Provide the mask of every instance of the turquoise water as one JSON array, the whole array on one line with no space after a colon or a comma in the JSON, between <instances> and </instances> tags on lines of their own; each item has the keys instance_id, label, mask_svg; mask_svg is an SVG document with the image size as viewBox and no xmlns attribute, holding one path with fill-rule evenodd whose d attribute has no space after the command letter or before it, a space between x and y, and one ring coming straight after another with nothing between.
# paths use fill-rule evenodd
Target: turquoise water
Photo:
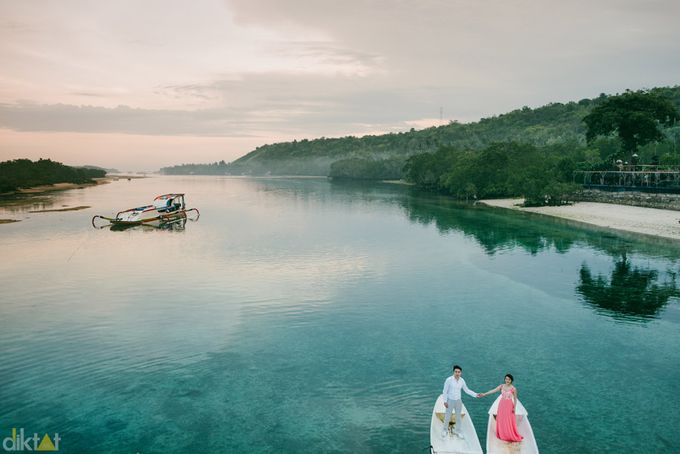
<instances>
[{"instance_id":1,"label":"turquoise water","mask_svg":"<svg viewBox=\"0 0 680 454\"><path fill-rule=\"evenodd\" d=\"M60 436L60 452L164 453L243 452L422 452L428 446L431 409L454 362L461 365L470 388L480 393L494 387L511 371L543 452L678 452L680 444L675 434L680 421L676 388L680 380L680 292L676 286L680 249L669 242L636 240L551 220L479 207L463 207L395 185L336 185L320 179L252 179L201 177L155 177L33 197L33 204L0 206L0 217L23 220L0 226L0 353L0 439L10 436L12 427ZM92 229L90 217L148 203L156 194L181 191L201 213L201 219L166 230L140 228L118 231ZM484 446L487 410L493 400L463 397ZM31 213L27 210L90 205L83 211Z\"/></svg>"}]
</instances>

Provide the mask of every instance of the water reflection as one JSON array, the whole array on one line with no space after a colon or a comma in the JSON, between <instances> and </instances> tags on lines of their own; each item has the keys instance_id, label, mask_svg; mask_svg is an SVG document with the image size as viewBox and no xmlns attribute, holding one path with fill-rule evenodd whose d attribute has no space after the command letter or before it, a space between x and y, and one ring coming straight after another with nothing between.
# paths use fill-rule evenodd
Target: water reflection
<instances>
[{"instance_id":1,"label":"water reflection","mask_svg":"<svg viewBox=\"0 0 680 454\"><path fill-rule=\"evenodd\" d=\"M587 304L595 308L602 315L634 321L645 321L657 317L672 297L680 297L675 272L664 270L674 263L668 261L672 249L678 248L666 241L657 243L632 240L616 234L580 227L558 220L487 208L456 204L445 198L421 197L415 196L402 199L409 220L425 225L434 224L440 233L459 232L475 239L486 253L491 256L501 251L510 251L520 248L533 255L550 250L563 254L577 246L600 251L612 258L615 264L609 279L591 270L596 267L584 263L580 266L576 291ZM634 265L629 257L634 254L646 259L654 258L646 267Z\"/></svg>"},{"instance_id":2,"label":"water reflection","mask_svg":"<svg viewBox=\"0 0 680 454\"><path fill-rule=\"evenodd\" d=\"M155 230L176 231L183 231L186 229L187 221L195 222L195 220L184 217L172 220L156 223L148 223L135 225L110 224L102 226L97 226L98 229L108 229L115 232L135 230L142 230L151 231Z\"/></svg>"},{"instance_id":3,"label":"water reflection","mask_svg":"<svg viewBox=\"0 0 680 454\"><path fill-rule=\"evenodd\" d=\"M616 318L637 317L643 319L655 318L672 297L680 297L680 292L677 287L675 273L668 273L664 282L660 282L660 276L658 271L653 269L634 266L624 253L615 263L609 279L600 274L595 277L586 263L581 266L577 291L588 304Z\"/></svg>"},{"instance_id":4,"label":"water reflection","mask_svg":"<svg viewBox=\"0 0 680 454\"><path fill-rule=\"evenodd\" d=\"M556 223L550 224L529 222L526 216L519 216L515 213L456 203L446 198L416 196L404 198L402 203L408 218L413 222L428 225L434 223L440 233L460 232L475 239L488 255L492 255L499 251L517 248L521 248L533 255L545 250L553 249L559 253L567 252L577 240L582 238L569 227Z\"/></svg>"},{"instance_id":5,"label":"water reflection","mask_svg":"<svg viewBox=\"0 0 680 454\"><path fill-rule=\"evenodd\" d=\"M55 206L55 195L31 194L20 194L16 195L6 196L0 197L0 209L8 213L15 214L24 213L30 211L37 211L58 208L65 208L65 205L61 205Z\"/></svg>"},{"instance_id":6,"label":"water reflection","mask_svg":"<svg viewBox=\"0 0 680 454\"><path fill-rule=\"evenodd\" d=\"M406 186L386 183L334 180L329 183L324 179L314 178L307 179L289 178L258 178L247 181L257 191L272 196L280 196L290 200L313 201L325 204L330 202L351 205L358 203L384 203L394 205L398 205L407 192Z\"/></svg>"},{"instance_id":7,"label":"water reflection","mask_svg":"<svg viewBox=\"0 0 680 454\"><path fill-rule=\"evenodd\" d=\"M399 202L412 222L425 225L434 224L440 233L458 232L475 239L488 255L492 255L501 251L520 248L533 255L550 249L558 253L565 253L577 245L585 246L603 252L612 257L618 257L622 254L636 252L654 257L673 258L680 254L680 244L663 239L655 240L650 237L640 241L637 235L613 232L602 229L580 225L575 222L553 218L531 213L519 213L504 209L455 202L446 197L436 197L415 193L410 197L402 197Z\"/></svg>"}]
</instances>

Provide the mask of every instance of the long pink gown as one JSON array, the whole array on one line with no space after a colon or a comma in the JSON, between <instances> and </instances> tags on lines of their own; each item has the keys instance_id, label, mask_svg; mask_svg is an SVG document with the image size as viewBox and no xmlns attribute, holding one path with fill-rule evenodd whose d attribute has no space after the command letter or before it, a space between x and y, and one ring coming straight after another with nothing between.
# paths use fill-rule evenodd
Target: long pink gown
<instances>
[{"instance_id":1,"label":"long pink gown","mask_svg":"<svg viewBox=\"0 0 680 454\"><path fill-rule=\"evenodd\" d=\"M496 421L496 436L501 440L509 442L519 442L523 440L523 437L518 433L514 408L513 393L515 393L515 389L514 387L509 390L505 390L501 386L501 398L498 407Z\"/></svg>"}]
</instances>

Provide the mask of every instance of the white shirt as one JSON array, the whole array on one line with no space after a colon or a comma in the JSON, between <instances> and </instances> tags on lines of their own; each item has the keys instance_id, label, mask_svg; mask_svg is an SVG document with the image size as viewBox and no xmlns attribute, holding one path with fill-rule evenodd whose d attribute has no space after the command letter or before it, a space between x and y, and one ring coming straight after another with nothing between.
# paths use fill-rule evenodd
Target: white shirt
<instances>
[{"instance_id":1,"label":"white shirt","mask_svg":"<svg viewBox=\"0 0 680 454\"><path fill-rule=\"evenodd\" d=\"M461 389L465 391L469 395L473 397L477 397L477 394L469 389L466 384L465 380L461 376L457 381L452 375L446 379L443 390L444 401L451 400L461 400Z\"/></svg>"}]
</instances>

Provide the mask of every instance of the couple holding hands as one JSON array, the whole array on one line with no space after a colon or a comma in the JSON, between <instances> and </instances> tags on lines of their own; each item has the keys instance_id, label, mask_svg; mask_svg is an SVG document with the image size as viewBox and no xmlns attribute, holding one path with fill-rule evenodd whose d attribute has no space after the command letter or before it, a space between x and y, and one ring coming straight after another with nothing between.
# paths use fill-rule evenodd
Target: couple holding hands
<instances>
[{"instance_id":1,"label":"couple holding hands","mask_svg":"<svg viewBox=\"0 0 680 454\"><path fill-rule=\"evenodd\" d=\"M465 381L462 377L462 368L457 365L453 365L453 375L446 379L443 390L444 404L446 408L444 419L444 428L442 432L442 437L447 437L449 422L453 411L455 411L455 435L463 439L463 435L459 431L461 424L461 413L462 407L461 390L473 397L480 398L501 391L501 398L498 406L496 418L496 437L501 440L509 442L520 442L524 438L518 433L515 415L515 409L517 402L517 390L513 385L514 377L506 373L504 383L484 393L475 393L468 388Z\"/></svg>"}]
</instances>

